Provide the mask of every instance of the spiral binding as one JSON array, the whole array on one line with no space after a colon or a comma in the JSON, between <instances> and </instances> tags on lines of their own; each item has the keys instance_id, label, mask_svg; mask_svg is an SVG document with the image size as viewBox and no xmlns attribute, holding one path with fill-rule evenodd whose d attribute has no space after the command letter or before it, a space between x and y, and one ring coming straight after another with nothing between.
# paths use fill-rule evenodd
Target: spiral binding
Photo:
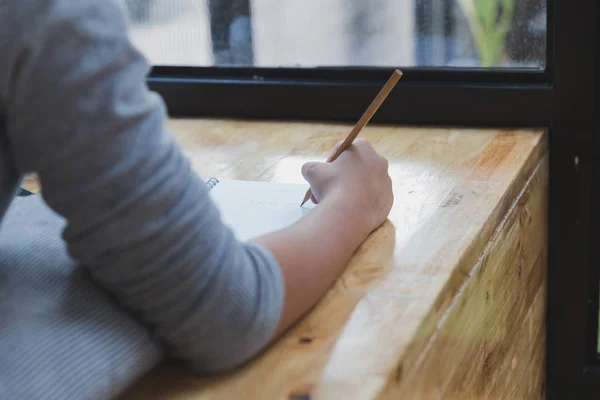
<instances>
[{"instance_id":1,"label":"spiral binding","mask_svg":"<svg viewBox=\"0 0 600 400\"><path fill-rule=\"evenodd\" d=\"M209 190L210 190L215 187L218 182L219 184L219 180L216 178L210 178L206 183L207 186Z\"/></svg>"}]
</instances>

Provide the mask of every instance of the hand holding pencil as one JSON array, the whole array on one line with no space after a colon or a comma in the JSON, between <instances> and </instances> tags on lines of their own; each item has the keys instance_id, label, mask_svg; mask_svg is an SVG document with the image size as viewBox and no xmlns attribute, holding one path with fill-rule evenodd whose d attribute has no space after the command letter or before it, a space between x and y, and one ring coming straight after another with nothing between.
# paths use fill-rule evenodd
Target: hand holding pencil
<instances>
[{"instance_id":1,"label":"hand holding pencil","mask_svg":"<svg viewBox=\"0 0 600 400\"><path fill-rule=\"evenodd\" d=\"M326 162L333 162L345 151L350 147L358 135L371 119L399 80L402 76L402 72L398 70L395 70L386 83L375 98L354 127L342 143L338 146L334 152ZM312 190L309 188L301 204L302 207L313 195Z\"/></svg>"},{"instance_id":2,"label":"hand holding pencil","mask_svg":"<svg viewBox=\"0 0 600 400\"><path fill-rule=\"evenodd\" d=\"M301 172L312 188L307 194L305 201L312 195L328 215L343 222L337 225L340 243L353 242L358 234L363 241L367 234L376 229L387 219L393 203L392 183L388 171L388 161L377 153L367 140L355 138L385 98L400 76L398 71L391 78L348 137L336 147L327 162L310 162L303 165Z\"/></svg>"}]
</instances>

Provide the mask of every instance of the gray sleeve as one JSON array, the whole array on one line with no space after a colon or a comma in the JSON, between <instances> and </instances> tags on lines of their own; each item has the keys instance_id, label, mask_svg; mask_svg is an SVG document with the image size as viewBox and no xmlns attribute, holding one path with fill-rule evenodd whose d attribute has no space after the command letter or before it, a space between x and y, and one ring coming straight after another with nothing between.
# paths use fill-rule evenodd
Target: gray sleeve
<instances>
[{"instance_id":1,"label":"gray sleeve","mask_svg":"<svg viewBox=\"0 0 600 400\"><path fill-rule=\"evenodd\" d=\"M15 37L2 65L9 66L1 74L11 73L4 90L9 138L19 173L38 171L46 203L67 220L64 235L70 254L88 268L96 281L113 294L131 311L140 317L166 345L170 353L197 371L215 371L237 366L256 354L267 342L279 321L284 299L283 278L277 262L267 250L237 241L222 222L202 180L195 174L171 135L164 131L166 112L161 99L147 89L145 78L149 69L145 60L128 39L126 21L118 0L16 0L9 3L22 36Z\"/></svg>"}]
</instances>

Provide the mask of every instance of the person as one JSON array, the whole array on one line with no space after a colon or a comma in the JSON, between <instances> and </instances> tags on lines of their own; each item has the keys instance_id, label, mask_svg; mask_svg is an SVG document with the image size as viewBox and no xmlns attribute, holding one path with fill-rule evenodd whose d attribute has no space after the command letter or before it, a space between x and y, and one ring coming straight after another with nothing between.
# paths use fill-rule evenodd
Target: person
<instances>
[{"instance_id":1,"label":"person","mask_svg":"<svg viewBox=\"0 0 600 400\"><path fill-rule=\"evenodd\" d=\"M124 8L120 0L5 0L0 3L0 191L0 217L6 220L23 176L34 171L40 177L44 202L66 221L62 237L69 254L103 290L112 295L160 341L169 356L194 372L217 372L240 367L275 340L312 307L329 288L360 244L386 220L394 199L387 163L366 140L358 140L333 163L310 162L301 167L319 205L295 225L244 243L237 240L221 220L202 179L190 169L190 164L165 126L167 111L160 97L148 89L145 79L149 70L146 60L130 41ZM59 337L66 342L95 334L90 328L73 331L67 326L49 332L48 347ZM12 313L0 314L0 347L12 322L7 315L17 316L20 304L15 304ZM28 279L40 274L54 262L45 257L28 272ZM88 348L82 363L93 363L104 356ZM3 387L2 375L14 369L0 358L0 394ZM18 376L29 385L36 380L21 369ZM11 246L2 248L1 257L10 261ZM69 378L68 364L63 362L61 377ZM7 231L11 243L18 243L19 237ZM11 228L7 221L0 221L0 231ZM49 379L44 390L58 390ZM61 356L75 349L63 348ZM37 247L28 250L28 255L35 254ZM40 328L39 318L31 329Z\"/></svg>"}]
</instances>

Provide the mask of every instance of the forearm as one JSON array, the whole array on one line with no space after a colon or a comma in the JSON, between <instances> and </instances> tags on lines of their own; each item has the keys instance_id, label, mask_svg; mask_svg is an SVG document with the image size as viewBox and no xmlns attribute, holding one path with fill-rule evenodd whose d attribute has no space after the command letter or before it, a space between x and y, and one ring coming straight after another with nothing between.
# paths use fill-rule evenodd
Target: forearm
<instances>
[{"instance_id":1,"label":"forearm","mask_svg":"<svg viewBox=\"0 0 600 400\"><path fill-rule=\"evenodd\" d=\"M170 355L183 361L196 371L212 371L232 368L249 359L267 343L277 325L283 304L284 283L277 261L261 248L240 243L223 223L204 183L190 168L190 164L172 136L163 130L166 120L166 110L162 101L148 90L144 80L149 66L129 40L119 1L70 0L51 0L43 18L36 13L22 23L22 30L32 36L14 44L14 50L8 52L11 89L7 98L7 135L19 174L37 171L44 189L44 201L66 220L64 237L70 255L88 270L93 279L116 297L125 308L144 322L167 348Z\"/></svg>"},{"instance_id":2,"label":"forearm","mask_svg":"<svg viewBox=\"0 0 600 400\"><path fill-rule=\"evenodd\" d=\"M345 205L345 201L332 199L322 203L298 223L288 228L257 238L254 242L270 250L279 263L285 282L285 296L284 309L273 339L277 338L318 301L332 285L348 262L354 252L369 234L368 225L360 215L353 215Z\"/></svg>"}]
</instances>

